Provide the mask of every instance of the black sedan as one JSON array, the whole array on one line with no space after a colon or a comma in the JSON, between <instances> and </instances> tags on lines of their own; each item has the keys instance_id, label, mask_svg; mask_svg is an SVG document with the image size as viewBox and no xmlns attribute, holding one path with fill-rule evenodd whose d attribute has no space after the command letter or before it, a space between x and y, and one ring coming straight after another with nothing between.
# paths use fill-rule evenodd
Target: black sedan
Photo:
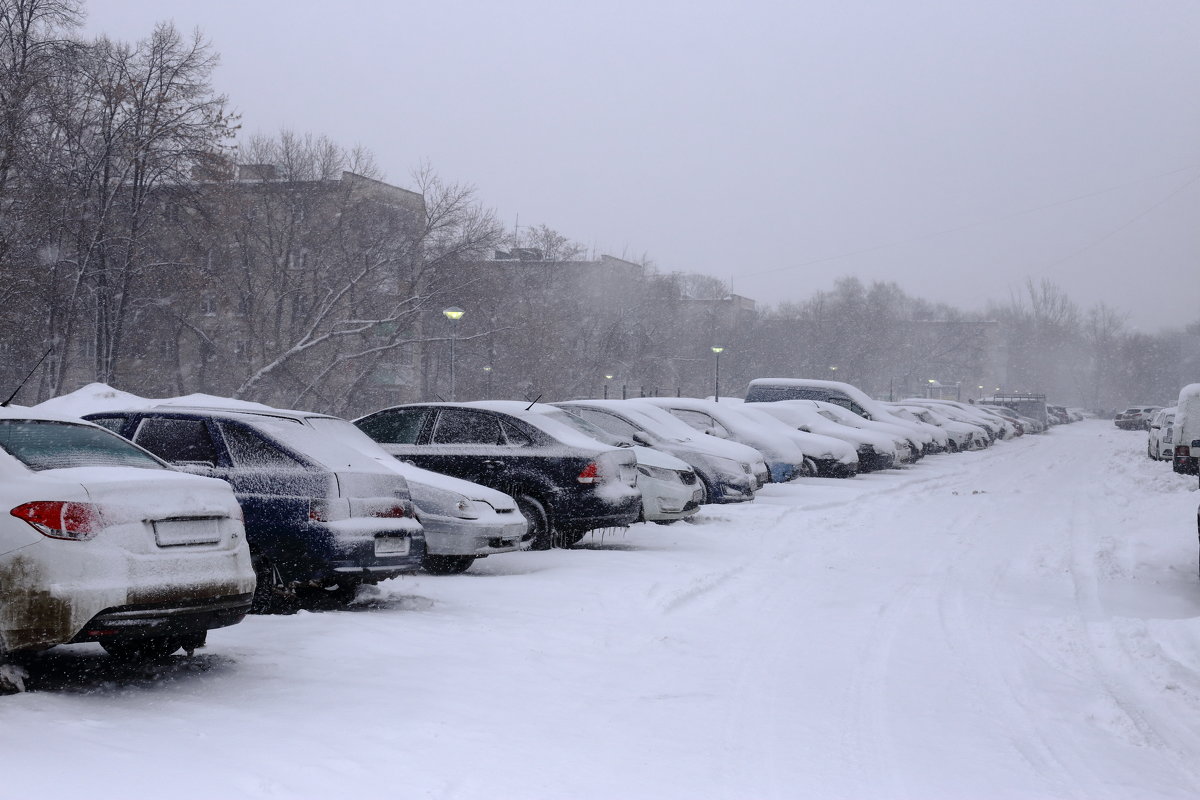
<instances>
[{"instance_id":1,"label":"black sedan","mask_svg":"<svg viewBox=\"0 0 1200 800\"><path fill-rule=\"evenodd\" d=\"M641 497L636 487L636 457L630 450L607 446L528 408L529 404L514 402L413 404L383 409L353 422L392 454L417 466L479 483L511 495L529 523L535 549L574 545L591 529L626 526L639 518Z\"/></svg>"}]
</instances>

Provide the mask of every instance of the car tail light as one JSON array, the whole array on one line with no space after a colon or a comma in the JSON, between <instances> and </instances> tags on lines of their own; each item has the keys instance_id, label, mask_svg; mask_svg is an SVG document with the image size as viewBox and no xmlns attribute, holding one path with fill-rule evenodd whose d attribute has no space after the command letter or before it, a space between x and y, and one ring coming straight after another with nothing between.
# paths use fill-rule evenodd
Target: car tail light
<instances>
[{"instance_id":1,"label":"car tail light","mask_svg":"<svg viewBox=\"0 0 1200 800\"><path fill-rule=\"evenodd\" d=\"M320 499L311 499L308 517L310 521L319 522L328 522L333 520L333 516L330 503L326 500Z\"/></svg>"},{"instance_id":2,"label":"car tail light","mask_svg":"<svg viewBox=\"0 0 1200 800\"><path fill-rule=\"evenodd\" d=\"M1186 457L1190 455L1190 448L1185 444L1179 444L1175 446L1174 452L1175 456L1180 457Z\"/></svg>"},{"instance_id":3,"label":"car tail light","mask_svg":"<svg viewBox=\"0 0 1200 800\"><path fill-rule=\"evenodd\" d=\"M380 518L402 518L410 515L405 504L401 502L398 502L393 504L375 509L371 512L370 516Z\"/></svg>"},{"instance_id":4,"label":"car tail light","mask_svg":"<svg viewBox=\"0 0 1200 800\"><path fill-rule=\"evenodd\" d=\"M601 478L599 466L597 462L591 462L577 475L577 481L582 484L592 484L601 482Z\"/></svg>"},{"instance_id":5,"label":"car tail light","mask_svg":"<svg viewBox=\"0 0 1200 800\"><path fill-rule=\"evenodd\" d=\"M64 501L35 501L23 504L11 510L11 515L25 521L41 534L50 538L65 540L84 541L91 539L104 527L99 506L87 503Z\"/></svg>"}]
</instances>

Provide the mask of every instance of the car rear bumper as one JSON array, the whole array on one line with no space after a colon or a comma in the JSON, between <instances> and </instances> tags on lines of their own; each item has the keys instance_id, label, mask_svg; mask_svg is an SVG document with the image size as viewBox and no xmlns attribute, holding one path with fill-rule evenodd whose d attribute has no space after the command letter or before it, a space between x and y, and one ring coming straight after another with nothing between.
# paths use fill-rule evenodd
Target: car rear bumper
<instances>
[{"instance_id":1,"label":"car rear bumper","mask_svg":"<svg viewBox=\"0 0 1200 800\"><path fill-rule=\"evenodd\" d=\"M518 513L504 515L513 518L500 523L442 517L423 516L422 520L425 530L426 550L431 555L483 556L528 549L531 544L526 520Z\"/></svg>"},{"instance_id":2,"label":"car rear bumper","mask_svg":"<svg viewBox=\"0 0 1200 800\"><path fill-rule=\"evenodd\" d=\"M71 643L94 642L123 638L169 636L202 633L209 630L236 624L244 618L250 609L252 594L248 593L189 602L126 605L108 608L96 615L71 639Z\"/></svg>"}]
</instances>

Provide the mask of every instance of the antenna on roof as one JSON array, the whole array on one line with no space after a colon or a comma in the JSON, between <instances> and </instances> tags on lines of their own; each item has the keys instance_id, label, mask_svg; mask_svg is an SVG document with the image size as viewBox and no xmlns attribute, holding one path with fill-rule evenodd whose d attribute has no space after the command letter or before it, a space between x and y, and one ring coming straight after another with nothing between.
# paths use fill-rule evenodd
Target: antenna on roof
<instances>
[{"instance_id":1,"label":"antenna on roof","mask_svg":"<svg viewBox=\"0 0 1200 800\"><path fill-rule=\"evenodd\" d=\"M531 409L533 405L537 404L543 395L540 394L526 407L525 412Z\"/></svg>"},{"instance_id":2,"label":"antenna on roof","mask_svg":"<svg viewBox=\"0 0 1200 800\"><path fill-rule=\"evenodd\" d=\"M444 402L448 402L439 394L435 393L435 396L439 401Z\"/></svg>"},{"instance_id":3,"label":"antenna on roof","mask_svg":"<svg viewBox=\"0 0 1200 800\"><path fill-rule=\"evenodd\" d=\"M52 346L47 350L30 371L27 376L23 379L9 397L2 403L0 403L0 407L7 407L36 371L41 364L55 348Z\"/></svg>"}]
</instances>

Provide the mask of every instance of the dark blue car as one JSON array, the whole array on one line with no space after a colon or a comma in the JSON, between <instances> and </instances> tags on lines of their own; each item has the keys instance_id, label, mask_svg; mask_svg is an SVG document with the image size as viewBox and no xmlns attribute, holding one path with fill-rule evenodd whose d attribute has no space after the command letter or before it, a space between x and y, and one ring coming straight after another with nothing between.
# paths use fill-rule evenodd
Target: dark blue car
<instances>
[{"instance_id":1,"label":"dark blue car","mask_svg":"<svg viewBox=\"0 0 1200 800\"><path fill-rule=\"evenodd\" d=\"M231 485L244 513L246 534L258 581L253 611L286 609L305 596L348 600L360 584L372 583L418 570L426 547L403 477L350 447L325 438L287 416L165 406L151 409L96 413L85 417L127 438L183 471L222 478Z\"/></svg>"}]
</instances>

